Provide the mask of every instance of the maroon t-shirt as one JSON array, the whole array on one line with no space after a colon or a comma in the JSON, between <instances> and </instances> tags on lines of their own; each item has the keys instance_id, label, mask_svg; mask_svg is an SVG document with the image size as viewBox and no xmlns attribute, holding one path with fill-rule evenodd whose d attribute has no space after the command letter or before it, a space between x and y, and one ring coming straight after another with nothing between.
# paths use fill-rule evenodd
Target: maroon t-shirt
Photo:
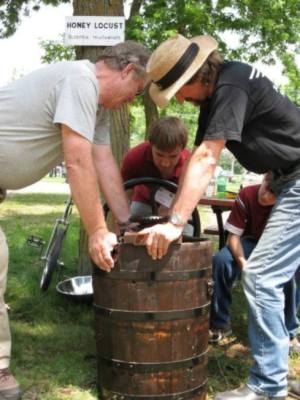
<instances>
[{"instance_id":1,"label":"maroon t-shirt","mask_svg":"<svg viewBox=\"0 0 300 400\"><path fill-rule=\"evenodd\" d=\"M261 185L251 185L240 190L228 219L224 227L228 232L241 236L250 238L256 241L258 241L265 227L268 218L272 209L272 206L263 206L258 203L258 190Z\"/></svg>"},{"instance_id":2,"label":"maroon t-shirt","mask_svg":"<svg viewBox=\"0 0 300 400\"><path fill-rule=\"evenodd\" d=\"M160 171L158 170L153 161L150 141L146 141L134 147L127 152L123 160L121 170L122 177L124 181L135 178L144 177L153 177L162 178ZM142 202L146 204L150 202L151 192L149 185L138 185L140 186L135 186L132 200ZM184 163L189 157L190 153L187 149L183 149L181 153L179 161L174 169L173 174L168 180L177 183Z\"/></svg>"}]
</instances>

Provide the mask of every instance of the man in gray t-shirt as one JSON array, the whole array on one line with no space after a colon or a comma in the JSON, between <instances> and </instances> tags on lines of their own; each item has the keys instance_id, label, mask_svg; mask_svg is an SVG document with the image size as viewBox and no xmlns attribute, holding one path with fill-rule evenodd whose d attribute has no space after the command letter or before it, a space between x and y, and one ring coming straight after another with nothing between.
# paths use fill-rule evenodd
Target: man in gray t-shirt
<instances>
[{"instance_id":1,"label":"man in gray t-shirt","mask_svg":"<svg viewBox=\"0 0 300 400\"><path fill-rule=\"evenodd\" d=\"M73 200L78 208L82 222L89 236L89 252L94 262L102 269L109 272L114 264L111 252L117 241L116 235L108 231L99 197L99 187L119 224L128 221L130 213L119 170L112 155L109 137L109 116L108 109L116 109L133 100L136 95L144 89L147 82L145 67L149 56L148 50L131 40L114 46L105 48L97 62L93 64L87 60L59 63L39 69L0 89L0 199L3 199L6 189L16 189L32 184L44 176L64 159ZM9 371L11 343L9 325L4 300L8 263L8 251L4 233L0 229L0 398L20 399L21 394L18 383Z\"/></svg>"}]
</instances>

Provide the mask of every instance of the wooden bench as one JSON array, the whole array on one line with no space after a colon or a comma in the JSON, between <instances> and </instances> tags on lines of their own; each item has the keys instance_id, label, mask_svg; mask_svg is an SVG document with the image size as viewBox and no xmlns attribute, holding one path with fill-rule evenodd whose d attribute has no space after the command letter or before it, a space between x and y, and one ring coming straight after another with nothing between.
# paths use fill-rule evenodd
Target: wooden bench
<instances>
[{"instance_id":1,"label":"wooden bench","mask_svg":"<svg viewBox=\"0 0 300 400\"><path fill-rule=\"evenodd\" d=\"M213 197L202 197L199 202L200 205L209 205L216 216L217 222L217 228L214 226L211 230L210 226L203 230L203 233L217 235L219 236L219 250L225 245L226 241L226 235L224 229L222 215L223 211L230 211L234 205L235 199L229 199L223 198L221 199Z\"/></svg>"},{"instance_id":2,"label":"wooden bench","mask_svg":"<svg viewBox=\"0 0 300 400\"><path fill-rule=\"evenodd\" d=\"M219 235L219 230L217 226L216 225L212 225L207 227L203 230L204 235L205 234L212 235Z\"/></svg>"}]
</instances>

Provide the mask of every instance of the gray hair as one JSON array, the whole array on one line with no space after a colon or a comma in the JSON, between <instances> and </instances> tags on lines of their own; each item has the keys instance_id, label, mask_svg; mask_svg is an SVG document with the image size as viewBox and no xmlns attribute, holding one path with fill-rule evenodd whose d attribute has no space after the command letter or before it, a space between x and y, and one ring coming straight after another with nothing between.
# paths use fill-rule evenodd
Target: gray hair
<instances>
[{"instance_id":1,"label":"gray hair","mask_svg":"<svg viewBox=\"0 0 300 400\"><path fill-rule=\"evenodd\" d=\"M146 65L148 60L150 56L150 51L137 42L131 40L127 40L114 46L106 47L100 56L97 61L103 60L109 67L113 69L122 70L127 65L131 63L135 65L135 71L138 76L146 76Z\"/></svg>"}]
</instances>

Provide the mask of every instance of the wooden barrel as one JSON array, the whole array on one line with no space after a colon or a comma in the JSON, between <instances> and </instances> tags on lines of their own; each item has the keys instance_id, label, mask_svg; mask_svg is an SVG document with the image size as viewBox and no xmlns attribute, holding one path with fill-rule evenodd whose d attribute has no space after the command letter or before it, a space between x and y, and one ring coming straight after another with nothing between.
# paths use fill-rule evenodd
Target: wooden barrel
<instances>
[{"instance_id":1,"label":"wooden barrel","mask_svg":"<svg viewBox=\"0 0 300 400\"><path fill-rule=\"evenodd\" d=\"M128 244L121 244L118 260L112 272L106 273L95 267L93 277L94 306L96 325L98 384L102 399L197 399L205 400L206 394L208 333L209 329L209 312L211 288L211 270L212 246L209 240L171 245L168 253L162 260L154 261L148 256L145 247Z\"/></svg>"}]
</instances>

